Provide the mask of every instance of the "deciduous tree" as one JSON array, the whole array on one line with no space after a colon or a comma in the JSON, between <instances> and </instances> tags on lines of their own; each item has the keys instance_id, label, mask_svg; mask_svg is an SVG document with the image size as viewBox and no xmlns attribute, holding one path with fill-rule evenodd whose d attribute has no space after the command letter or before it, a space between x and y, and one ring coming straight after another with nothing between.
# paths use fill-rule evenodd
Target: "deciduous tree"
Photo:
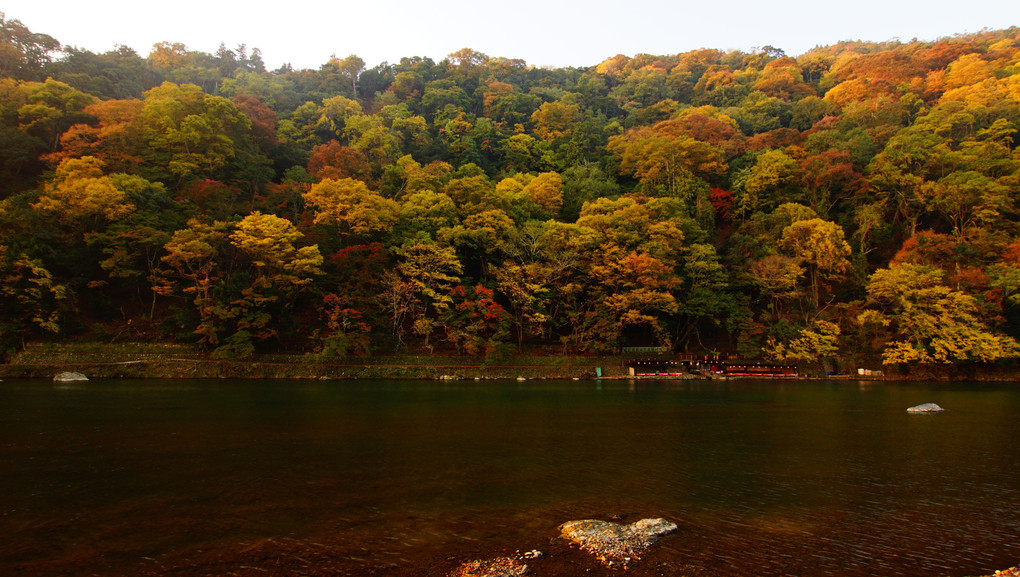
<instances>
[{"instance_id":1,"label":"deciduous tree","mask_svg":"<svg viewBox=\"0 0 1020 577\"><path fill-rule=\"evenodd\" d=\"M901 264L876 271L869 280L867 287L870 309L858 317L859 322L888 326L893 338L883 350L883 362L887 364L908 363L943 363L969 361L988 362L1020 355L1020 345L1012 338L991 332L979 317L977 304L973 298L945 285L943 271L923 265Z\"/></svg>"},{"instance_id":2,"label":"deciduous tree","mask_svg":"<svg viewBox=\"0 0 1020 577\"><path fill-rule=\"evenodd\" d=\"M399 206L396 202L385 198L368 188L364 182L346 178L338 180L327 178L312 186L304 196L305 203L314 209L314 224L336 225L340 234L364 237L386 230L397 221Z\"/></svg>"},{"instance_id":3,"label":"deciduous tree","mask_svg":"<svg viewBox=\"0 0 1020 577\"><path fill-rule=\"evenodd\" d=\"M809 272L814 305L818 307L819 278L833 279L847 271L850 265L851 248L844 238L843 229L835 223L816 218L808 220L802 220L795 222L783 230L781 245L806 264Z\"/></svg>"}]
</instances>

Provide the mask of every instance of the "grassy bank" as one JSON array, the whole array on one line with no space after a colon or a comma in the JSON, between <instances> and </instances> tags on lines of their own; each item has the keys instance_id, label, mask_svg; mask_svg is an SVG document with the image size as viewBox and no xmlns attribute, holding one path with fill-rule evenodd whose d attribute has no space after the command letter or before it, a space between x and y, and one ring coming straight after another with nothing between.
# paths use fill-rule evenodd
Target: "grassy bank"
<instances>
[{"instance_id":1,"label":"grassy bank","mask_svg":"<svg viewBox=\"0 0 1020 577\"><path fill-rule=\"evenodd\" d=\"M67 371L80 372L91 378L176 378L357 379L378 378L439 379L444 377L469 379L544 378L595 378L597 368L607 378L624 377L629 374L621 356L568 356L557 354L530 354L514 356L495 362L479 357L436 354L377 355L370 358L325 362L311 355L293 354L266 354L238 360L215 359L199 347L185 344L161 343L92 343L32 343L0 367L0 378L52 378L55 374ZM878 361L860 362L844 359L837 362L800 363L801 378L986 381L1020 381L1020 368L1013 363L985 364L951 364L908 367L887 367L883 377L858 377L856 366L882 367ZM834 369L841 375L836 377L824 376Z\"/></svg>"},{"instance_id":2,"label":"grassy bank","mask_svg":"<svg viewBox=\"0 0 1020 577\"><path fill-rule=\"evenodd\" d=\"M510 357L498 363L490 363L479 357L435 355L388 355L326 363L307 355L261 355L241 360L216 360L197 347L179 344L130 343L76 343L71 344L33 344L14 356L9 363L0 365L0 377L47 378L64 371L80 372L91 378L415 378L437 379L445 377L466 378L588 378L596 376L596 368L601 368L603 377L625 376L628 370L621 366L621 357L539 356Z\"/></svg>"}]
</instances>

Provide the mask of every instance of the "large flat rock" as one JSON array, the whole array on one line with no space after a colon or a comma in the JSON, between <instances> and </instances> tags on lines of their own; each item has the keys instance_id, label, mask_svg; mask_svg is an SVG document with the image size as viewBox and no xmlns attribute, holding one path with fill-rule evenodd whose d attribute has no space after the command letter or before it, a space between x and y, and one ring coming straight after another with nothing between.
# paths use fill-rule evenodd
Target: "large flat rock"
<instances>
[{"instance_id":1,"label":"large flat rock","mask_svg":"<svg viewBox=\"0 0 1020 577\"><path fill-rule=\"evenodd\" d=\"M607 565L621 564L625 565L654 543L660 536L677 531L677 524L661 518L649 518L627 525L593 519L570 521L560 526L561 536L575 543Z\"/></svg>"}]
</instances>

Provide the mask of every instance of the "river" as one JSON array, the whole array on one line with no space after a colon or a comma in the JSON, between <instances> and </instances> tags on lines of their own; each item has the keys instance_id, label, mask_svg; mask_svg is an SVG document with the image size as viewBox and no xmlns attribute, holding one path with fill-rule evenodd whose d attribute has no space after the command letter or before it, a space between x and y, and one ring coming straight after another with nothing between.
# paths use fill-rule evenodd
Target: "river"
<instances>
[{"instance_id":1,"label":"river","mask_svg":"<svg viewBox=\"0 0 1020 577\"><path fill-rule=\"evenodd\" d=\"M556 537L559 523L586 517L629 522L645 517L666 517L680 526L629 567L627 575L802 576L961 576L983 574L1020 563L1020 386L1014 384L823 381L463 381L231 381L109 380L74 384L12 379L0 384L0 575L350 575L445 576L460 563L538 549L545 555L529 563L535 575L618 575ZM905 408L925 402L936 402L949 411L932 415L908 415Z\"/></svg>"}]
</instances>

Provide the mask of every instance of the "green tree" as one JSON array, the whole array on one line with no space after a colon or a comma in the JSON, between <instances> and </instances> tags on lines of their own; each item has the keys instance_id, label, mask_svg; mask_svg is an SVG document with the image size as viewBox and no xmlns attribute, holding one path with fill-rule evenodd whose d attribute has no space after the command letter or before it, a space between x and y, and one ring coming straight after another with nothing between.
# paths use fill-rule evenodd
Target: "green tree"
<instances>
[{"instance_id":1,"label":"green tree","mask_svg":"<svg viewBox=\"0 0 1020 577\"><path fill-rule=\"evenodd\" d=\"M238 155L251 129L251 120L230 100L205 94L195 85L179 85L166 82L160 86L145 93L145 104L140 114L149 151L145 156L146 175L152 180L171 182L178 186L197 178L216 178Z\"/></svg>"},{"instance_id":2,"label":"green tree","mask_svg":"<svg viewBox=\"0 0 1020 577\"><path fill-rule=\"evenodd\" d=\"M573 222L577 220L584 203L601 198L612 198L618 196L620 191L619 185L600 168L592 164L572 166L562 173L563 183L563 205L561 209L561 219L567 222Z\"/></svg>"},{"instance_id":3,"label":"green tree","mask_svg":"<svg viewBox=\"0 0 1020 577\"><path fill-rule=\"evenodd\" d=\"M19 128L45 142L48 149L51 153L57 149L61 134L73 125L91 119L85 112L86 107L99 101L94 96L79 91L64 83L48 78L44 83L31 82L23 84L27 91L27 102L18 109Z\"/></svg>"},{"instance_id":4,"label":"green tree","mask_svg":"<svg viewBox=\"0 0 1020 577\"><path fill-rule=\"evenodd\" d=\"M133 293L141 306L146 296L152 298L148 318L153 319L156 302L156 293L151 292L151 285L165 245L170 240L172 231L184 225L184 211L180 203L175 202L160 183L152 183L138 176L115 174L110 176L119 190L124 191L135 210L101 228L85 233L85 240L89 247L97 248L103 253L98 265L107 275L111 286L103 292L112 292L118 300ZM106 282L93 277L88 284L97 286Z\"/></svg>"},{"instance_id":5,"label":"green tree","mask_svg":"<svg viewBox=\"0 0 1020 577\"><path fill-rule=\"evenodd\" d=\"M340 74L350 82L351 86L351 94L354 99L358 97L357 83L358 77L365 68L365 62L359 57L355 55L350 55L342 60L335 57L332 58L327 65L336 67Z\"/></svg>"},{"instance_id":6,"label":"green tree","mask_svg":"<svg viewBox=\"0 0 1020 577\"><path fill-rule=\"evenodd\" d=\"M686 238L685 229L692 222L686 217L683 205L675 199L645 199L626 196L617 199L602 198L585 205L577 222L578 226L593 232L594 246L609 243L632 250L649 254L667 263L675 263L678 259Z\"/></svg>"},{"instance_id":7,"label":"green tree","mask_svg":"<svg viewBox=\"0 0 1020 577\"><path fill-rule=\"evenodd\" d=\"M23 23L16 19L7 19L4 13L0 11L0 77L11 77L23 80L39 80L43 70L52 60L52 54L60 50L61 45L57 40L46 34L31 32Z\"/></svg>"},{"instance_id":8,"label":"green tree","mask_svg":"<svg viewBox=\"0 0 1020 577\"><path fill-rule=\"evenodd\" d=\"M397 238L411 238L416 236L420 233L424 233L433 238L437 236L439 230L446 228L452 228L458 224L457 210L453 201L448 195L427 190L412 193L405 197L400 206L399 213L400 220L395 230Z\"/></svg>"},{"instance_id":9,"label":"green tree","mask_svg":"<svg viewBox=\"0 0 1020 577\"><path fill-rule=\"evenodd\" d=\"M701 329L707 327L714 330L721 330L733 314L737 303L730 285L728 272L721 262L715 247L707 243L691 243L683 249L676 270L681 286L674 292L678 305L678 320L676 333L673 340L674 347L678 346L685 350L690 350L692 337L700 341Z\"/></svg>"},{"instance_id":10,"label":"green tree","mask_svg":"<svg viewBox=\"0 0 1020 577\"><path fill-rule=\"evenodd\" d=\"M500 262L500 257L515 226L513 219L502 209L491 209L469 215L463 219L463 223L439 231L438 238L442 243L457 248L462 260L471 273L480 276L486 273L485 263Z\"/></svg>"},{"instance_id":11,"label":"green tree","mask_svg":"<svg viewBox=\"0 0 1020 577\"><path fill-rule=\"evenodd\" d=\"M799 186L802 177L801 170L796 161L781 150L768 150L757 156L754 166L745 169L737 178L737 201L740 212L746 216L755 212L771 210L783 202L798 202L802 196Z\"/></svg>"},{"instance_id":12,"label":"green tree","mask_svg":"<svg viewBox=\"0 0 1020 577\"><path fill-rule=\"evenodd\" d=\"M492 184L488 177L475 165L468 165L460 170L443 188L442 192L452 198L458 208L459 213L463 216L492 209L499 208L499 202Z\"/></svg>"},{"instance_id":13,"label":"green tree","mask_svg":"<svg viewBox=\"0 0 1020 577\"><path fill-rule=\"evenodd\" d=\"M923 200L928 209L943 216L950 223L954 236L958 239L977 236L979 230L993 230L999 227L1004 217L1015 214L1014 210L1013 187L975 171L956 171L937 181L921 188Z\"/></svg>"}]
</instances>

